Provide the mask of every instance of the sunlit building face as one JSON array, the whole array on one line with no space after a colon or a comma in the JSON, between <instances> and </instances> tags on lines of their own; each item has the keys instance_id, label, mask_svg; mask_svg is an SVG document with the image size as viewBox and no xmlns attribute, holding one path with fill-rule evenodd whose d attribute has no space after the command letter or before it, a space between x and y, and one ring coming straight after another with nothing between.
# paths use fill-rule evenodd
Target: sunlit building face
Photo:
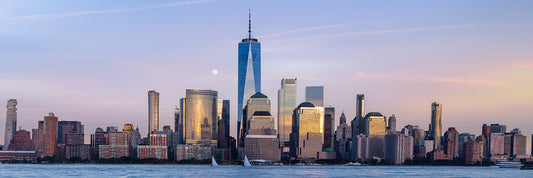
<instances>
[{"instance_id":1,"label":"sunlit building face","mask_svg":"<svg viewBox=\"0 0 533 178\"><path fill-rule=\"evenodd\" d=\"M288 148L290 139L290 134L292 130L292 118L293 112L297 105L296 100L296 88L297 90L296 82L297 78L284 78L281 82L281 89L278 90L278 126L280 145L284 147L284 152L288 152Z\"/></svg>"},{"instance_id":2,"label":"sunlit building face","mask_svg":"<svg viewBox=\"0 0 533 178\"><path fill-rule=\"evenodd\" d=\"M182 143L191 144L196 144L201 143L202 139L202 125L205 125L207 119L207 126L211 128L211 132L209 133L211 138L211 144L216 144L217 142L218 125L217 108L217 91L209 90L205 90L187 89L186 94L186 98L181 99L181 116L180 123L183 123L180 130L180 134L182 135Z\"/></svg>"}]
</instances>

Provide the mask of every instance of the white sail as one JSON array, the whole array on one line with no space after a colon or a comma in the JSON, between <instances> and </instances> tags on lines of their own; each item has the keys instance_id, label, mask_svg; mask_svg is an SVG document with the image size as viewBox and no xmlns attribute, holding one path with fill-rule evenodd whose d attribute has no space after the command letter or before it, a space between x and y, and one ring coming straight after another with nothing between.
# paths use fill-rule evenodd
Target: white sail
<instances>
[{"instance_id":1,"label":"white sail","mask_svg":"<svg viewBox=\"0 0 533 178\"><path fill-rule=\"evenodd\" d=\"M245 154L244 165L242 166L247 167L251 167L251 164L248 159L246 155Z\"/></svg>"},{"instance_id":2,"label":"white sail","mask_svg":"<svg viewBox=\"0 0 533 178\"><path fill-rule=\"evenodd\" d=\"M217 162L216 161L212 155L212 162L211 166L218 166Z\"/></svg>"}]
</instances>

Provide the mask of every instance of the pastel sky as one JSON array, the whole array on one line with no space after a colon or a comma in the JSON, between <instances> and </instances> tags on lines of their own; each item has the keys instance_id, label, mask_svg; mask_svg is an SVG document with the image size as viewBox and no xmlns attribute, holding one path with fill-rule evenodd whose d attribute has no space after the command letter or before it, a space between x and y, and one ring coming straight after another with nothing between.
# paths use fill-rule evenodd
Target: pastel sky
<instances>
[{"instance_id":1,"label":"pastel sky","mask_svg":"<svg viewBox=\"0 0 533 178\"><path fill-rule=\"evenodd\" d=\"M376 111L386 115L397 114L398 129L409 123L427 129L430 121L430 104L435 101L443 104L443 129L453 126L460 132L480 133L482 124L498 123L507 125L507 130L518 128L531 139L533 128L533 20L532 1L316 1L239 1L235 0L145 1L118 1L96 0L79 1L57 0L2 0L0 4L0 100L3 106L11 97L18 100L18 126L27 130L38 127L36 122L52 111L62 120L80 120L85 126L86 142L97 127L120 126L128 122L138 126L144 135L147 129L147 90L160 91L160 125L173 125L173 110L187 88L219 90L219 99L231 99L231 134L236 135L237 65L237 43L247 36L248 20L248 9L252 10L252 33L262 44L262 90L272 100L272 112L277 118L277 92L282 77L298 77L298 101L303 102L305 86L325 85L325 103L336 108L336 123L343 110L350 121L355 115L355 94L365 93L367 112ZM5 121L0 119L0 142L3 140ZM212 69L219 70L218 76L211 73ZM0 113L5 113L6 108L1 106Z\"/></svg>"}]
</instances>

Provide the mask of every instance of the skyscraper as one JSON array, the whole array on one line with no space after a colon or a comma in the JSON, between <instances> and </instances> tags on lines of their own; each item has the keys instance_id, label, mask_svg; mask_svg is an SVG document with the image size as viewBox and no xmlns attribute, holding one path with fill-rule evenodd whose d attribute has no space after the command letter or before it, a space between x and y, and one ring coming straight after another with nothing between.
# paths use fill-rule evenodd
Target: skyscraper
<instances>
[{"instance_id":1,"label":"skyscraper","mask_svg":"<svg viewBox=\"0 0 533 178\"><path fill-rule=\"evenodd\" d=\"M323 148L329 148L333 149L333 141L335 121L335 108L333 107L325 107L324 122L324 126L323 130L324 136L324 144Z\"/></svg>"},{"instance_id":2,"label":"skyscraper","mask_svg":"<svg viewBox=\"0 0 533 178\"><path fill-rule=\"evenodd\" d=\"M435 150L439 149L440 145L441 145L442 125L441 121L442 105L438 103L434 102L433 102L431 106L431 123L430 134L430 138L434 140L434 148Z\"/></svg>"},{"instance_id":3,"label":"skyscraper","mask_svg":"<svg viewBox=\"0 0 533 178\"><path fill-rule=\"evenodd\" d=\"M304 159L319 159L318 154L322 151L323 137L323 131L324 109L323 107L315 107L312 103L308 102L303 102L294 110L293 114L293 129L291 135L291 155L294 157Z\"/></svg>"},{"instance_id":4,"label":"skyscraper","mask_svg":"<svg viewBox=\"0 0 533 178\"><path fill-rule=\"evenodd\" d=\"M451 127L445 132L444 137L445 142L444 145L444 150L448 157L453 158L451 159L459 157L459 134L454 127Z\"/></svg>"},{"instance_id":5,"label":"skyscraper","mask_svg":"<svg viewBox=\"0 0 533 178\"><path fill-rule=\"evenodd\" d=\"M218 148L228 149L229 145L230 129L230 110L229 112L230 106L230 100L223 100L219 99L217 103L217 107L218 127Z\"/></svg>"},{"instance_id":6,"label":"skyscraper","mask_svg":"<svg viewBox=\"0 0 533 178\"><path fill-rule=\"evenodd\" d=\"M238 45L238 109L237 107L238 118L237 129L238 135L241 135L240 131L242 112L244 105L249 98L256 93L261 91L261 45L257 39L251 37L251 16L249 13L249 28L248 32L249 34L248 38L243 39Z\"/></svg>"},{"instance_id":7,"label":"skyscraper","mask_svg":"<svg viewBox=\"0 0 533 178\"><path fill-rule=\"evenodd\" d=\"M388 124L388 128L391 132L395 132L396 130L396 118L394 114L393 115L389 117Z\"/></svg>"},{"instance_id":8,"label":"skyscraper","mask_svg":"<svg viewBox=\"0 0 533 178\"><path fill-rule=\"evenodd\" d=\"M79 133L84 134L84 126L78 121L58 121L57 129L58 127L57 134L57 142L61 144L65 144L65 142L66 134L72 131L78 132Z\"/></svg>"},{"instance_id":9,"label":"skyscraper","mask_svg":"<svg viewBox=\"0 0 533 178\"><path fill-rule=\"evenodd\" d=\"M217 101L218 91L208 90L186 89L186 98L182 98L180 101L181 115L180 121L182 128L179 128L181 140L181 143L188 144L202 144L202 138L210 137L212 146L217 144L218 129L217 106ZM211 133L202 133L202 130L206 130L209 129Z\"/></svg>"},{"instance_id":10,"label":"skyscraper","mask_svg":"<svg viewBox=\"0 0 533 178\"><path fill-rule=\"evenodd\" d=\"M257 93L250 97L246 104L247 104L242 111L242 117L243 117L241 129L240 142L240 147L244 146L244 139L247 134L249 134L250 120L256 112L260 111L269 112L270 114L271 105L270 100L267 98L268 97L260 92L257 92Z\"/></svg>"},{"instance_id":11,"label":"skyscraper","mask_svg":"<svg viewBox=\"0 0 533 178\"><path fill-rule=\"evenodd\" d=\"M372 157L378 157L383 158L384 154L384 138L386 134L386 117L381 114L382 113L376 112L371 112L367 114L366 115L364 119L364 127L362 133L363 134L368 136L369 138L369 156Z\"/></svg>"},{"instance_id":12,"label":"skyscraper","mask_svg":"<svg viewBox=\"0 0 533 178\"><path fill-rule=\"evenodd\" d=\"M175 132L179 132L180 124L179 122L180 114L179 108L176 105L175 109L174 118L174 130Z\"/></svg>"},{"instance_id":13,"label":"skyscraper","mask_svg":"<svg viewBox=\"0 0 533 178\"><path fill-rule=\"evenodd\" d=\"M52 156L56 155L57 147L57 127L58 119L53 113L49 113L49 116L45 116L44 118L43 137L43 151L41 155L43 157L48 156Z\"/></svg>"},{"instance_id":14,"label":"skyscraper","mask_svg":"<svg viewBox=\"0 0 533 178\"><path fill-rule=\"evenodd\" d=\"M309 86L305 87L305 101L309 102L318 107L323 107L324 105L324 86Z\"/></svg>"},{"instance_id":15,"label":"skyscraper","mask_svg":"<svg viewBox=\"0 0 533 178\"><path fill-rule=\"evenodd\" d=\"M148 111L149 115L148 124L148 134L150 134L152 130L153 131L158 131L159 129L159 93L153 90L150 90L148 93Z\"/></svg>"},{"instance_id":16,"label":"skyscraper","mask_svg":"<svg viewBox=\"0 0 533 178\"><path fill-rule=\"evenodd\" d=\"M278 91L278 128L280 145L283 152L289 152L290 144L290 135L292 128L292 118L293 112L296 107L296 95L297 97L296 88L297 90L296 82L297 78L283 78L281 81L281 87Z\"/></svg>"},{"instance_id":17,"label":"skyscraper","mask_svg":"<svg viewBox=\"0 0 533 178\"><path fill-rule=\"evenodd\" d=\"M356 97L356 114L355 118L351 121L352 133L352 137L356 137L354 136L361 134L365 134L361 131L363 130L364 122L364 94L357 94Z\"/></svg>"},{"instance_id":18,"label":"skyscraper","mask_svg":"<svg viewBox=\"0 0 533 178\"><path fill-rule=\"evenodd\" d=\"M280 160L280 149L276 131L274 118L270 115L270 101L267 96L259 92L250 97L243 111L243 117L246 116L246 120L242 119L247 123L243 130L244 134L244 143L243 154L247 156L250 159L260 159L276 161Z\"/></svg>"},{"instance_id":19,"label":"skyscraper","mask_svg":"<svg viewBox=\"0 0 533 178\"><path fill-rule=\"evenodd\" d=\"M16 105L18 104L17 100L13 99L9 99L7 103L6 122L5 132L4 145L3 150L8 150L9 145L12 138L13 139L14 137L16 132L17 120L17 110Z\"/></svg>"}]
</instances>

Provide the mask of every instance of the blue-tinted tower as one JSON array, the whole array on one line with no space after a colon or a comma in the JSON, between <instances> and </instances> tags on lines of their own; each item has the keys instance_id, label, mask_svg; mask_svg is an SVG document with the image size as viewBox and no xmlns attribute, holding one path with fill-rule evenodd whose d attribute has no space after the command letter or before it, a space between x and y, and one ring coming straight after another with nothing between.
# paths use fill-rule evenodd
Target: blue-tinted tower
<instances>
[{"instance_id":1,"label":"blue-tinted tower","mask_svg":"<svg viewBox=\"0 0 533 178\"><path fill-rule=\"evenodd\" d=\"M241 121L243 105L251 96L258 92L261 92L261 45L257 39L251 37L251 16L249 13L249 34L248 38L242 39L238 46L238 109L237 113L238 118L237 129L238 137L240 136L241 126Z\"/></svg>"}]
</instances>

